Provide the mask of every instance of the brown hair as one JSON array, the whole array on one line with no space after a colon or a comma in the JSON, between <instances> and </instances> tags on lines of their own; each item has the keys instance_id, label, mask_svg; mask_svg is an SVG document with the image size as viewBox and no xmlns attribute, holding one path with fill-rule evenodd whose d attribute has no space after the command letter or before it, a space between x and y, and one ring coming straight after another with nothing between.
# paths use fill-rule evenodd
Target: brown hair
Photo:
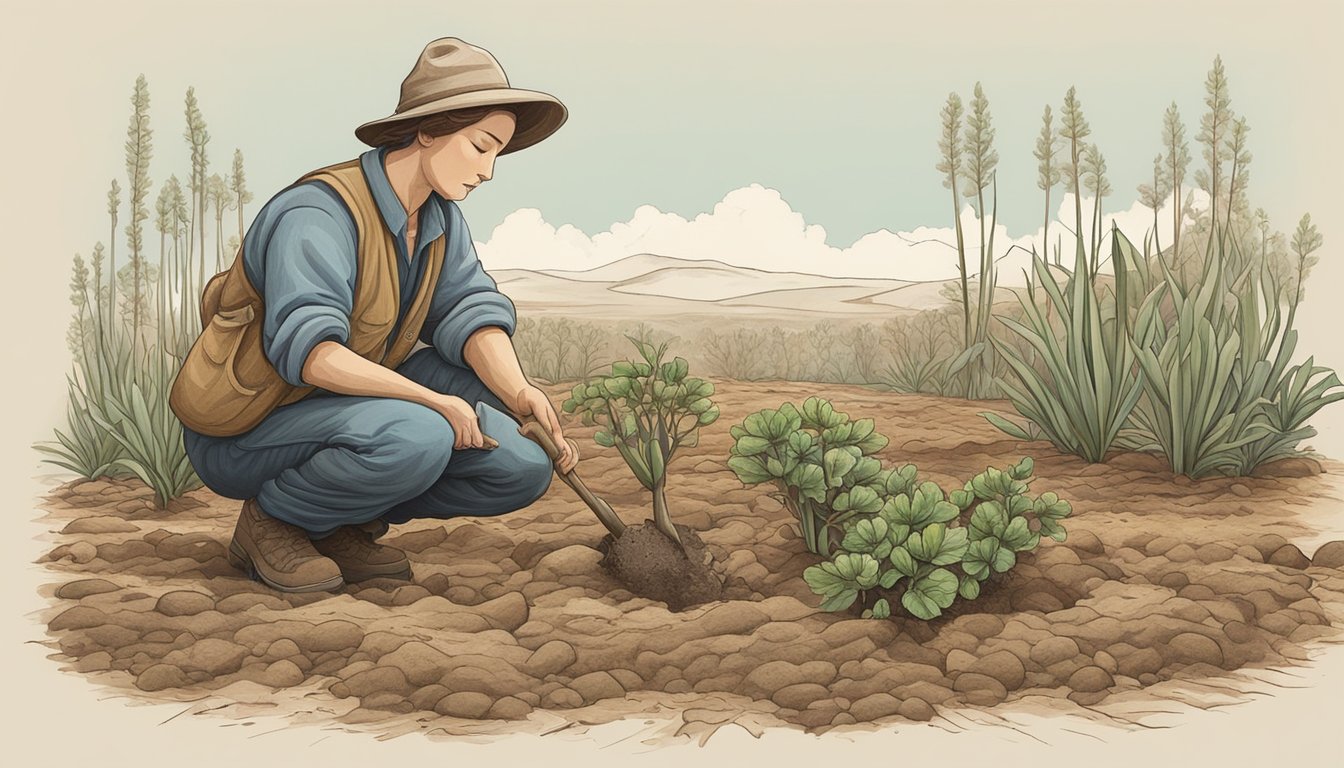
<instances>
[{"instance_id":1,"label":"brown hair","mask_svg":"<svg viewBox=\"0 0 1344 768\"><path fill-rule=\"evenodd\" d=\"M491 112L503 110L512 113L517 119L520 111L516 105L489 105L447 111L389 126L379 138L378 145L396 148L409 144L420 130L433 137L454 133L478 122Z\"/></svg>"}]
</instances>

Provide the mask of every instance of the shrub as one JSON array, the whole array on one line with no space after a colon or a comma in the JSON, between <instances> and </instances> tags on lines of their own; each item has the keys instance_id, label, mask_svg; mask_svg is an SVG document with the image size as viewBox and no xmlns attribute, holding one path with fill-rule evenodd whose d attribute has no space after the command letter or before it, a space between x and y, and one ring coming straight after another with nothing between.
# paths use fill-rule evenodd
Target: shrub
<instances>
[{"instance_id":1,"label":"shrub","mask_svg":"<svg viewBox=\"0 0 1344 768\"><path fill-rule=\"evenodd\" d=\"M895 599L912 616L925 620L936 618L959 598L973 600L980 596L982 584L994 574L1007 572L1016 565L1018 553L1034 551L1043 535L1062 542L1067 536L1061 521L1071 513L1071 505L1050 491L1035 498L1026 495L1034 466L1031 458L1026 458L1006 469L989 468L949 494L934 482L915 483L916 468L909 464L897 471L908 487L885 500L877 511L848 520L840 547L831 560L805 569L804 578L813 591L824 598L821 608L830 611L848 610L856 601L864 606L864 617L886 618Z\"/></svg>"},{"instance_id":2,"label":"shrub","mask_svg":"<svg viewBox=\"0 0 1344 768\"><path fill-rule=\"evenodd\" d=\"M709 398L714 392L711 382L688 376L688 362L680 356L665 364L662 360L668 345L665 341L656 350L651 344L627 335L643 357L642 362L626 360L612 363L610 375L596 377L575 386L561 408L567 413L578 413L585 425L599 424L603 428L593 435L599 445L616 448L641 484L652 493L655 525L674 541L681 541L669 517L665 490L668 466L680 446L692 447L698 444L699 428L717 421L719 411Z\"/></svg>"}]
</instances>

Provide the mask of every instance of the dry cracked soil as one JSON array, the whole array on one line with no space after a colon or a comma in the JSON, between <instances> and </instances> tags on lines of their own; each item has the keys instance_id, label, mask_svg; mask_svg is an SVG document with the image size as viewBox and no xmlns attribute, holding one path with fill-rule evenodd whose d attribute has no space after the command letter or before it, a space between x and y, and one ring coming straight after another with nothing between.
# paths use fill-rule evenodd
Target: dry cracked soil
<instances>
[{"instance_id":1,"label":"dry cracked soil","mask_svg":"<svg viewBox=\"0 0 1344 768\"><path fill-rule=\"evenodd\" d=\"M41 559L54 581L43 588L53 606L41 616L53 660L126 697L184 703L190 712L243 720L261 714L391 736L414 731L442 737L539 734L656 714L664 724L648 739L707 738L719 727L864 730L1022 704L1137 728L1171 690L1204 691L1186 703L1198 707L1231 700L1258 674L1308 663L1313 649L1332 641L1344 616L1344 542L1320 543L1344 492L1344 464L1301 458L1280 462L1260 477L1195 480L1173 476L1160 461L1131 453L1091 466L1044 443L1008 439L979 417L986 404L811 383L715 381L722 417L670 465L669 502L675 521L698 532L727 581L723 599L677 612L626 591L598 566L603 527L559 479L535 505L502 517L423 520L395 528L385 539L411 557L414 580L353 583L337 593L282 595L243 577L224 558L239 504L201 489L158 511L147 488L133 480L72 481L52 491L42 504L53 548ZM822 612L801 573L820 558L805 552L789 513L757 488L745 488L727 467L729 428L757 409L803 400L821 393L853 418L871 417L891 442L881 455L886 466L911 462L944 486L1028 454L1037 460L1032 493L1054 490L1074 505L1065 543L1047 542L955 615L926 623L902 617L882 621ZM649 500L616 453L592 443L593 429L571 419L564 429L583 446L579 474L631 524L647 516ZM548 388L558 403L568 389Z\"/></svg>"}]
</instances>

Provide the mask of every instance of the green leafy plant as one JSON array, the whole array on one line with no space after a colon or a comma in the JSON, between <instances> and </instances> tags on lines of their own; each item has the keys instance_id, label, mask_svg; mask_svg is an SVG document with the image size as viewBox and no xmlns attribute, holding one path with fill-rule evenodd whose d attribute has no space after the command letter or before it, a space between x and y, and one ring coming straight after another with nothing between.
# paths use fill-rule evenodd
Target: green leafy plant
<instances>
[{"instance_id":1,"label":"green leafy plant","mask_svg":"<svg viewBox=\"0 0 1344 768\"><path fill-rule=\"evenodd\" d=\"M698 444L700 427L712 424L719 417L719 408L712 403L713 385L705 380L688 376L688 362L680 356L663 363L668 344L664 342L655 349L649 342L626 335L641 353L642 361L623 360L612 363L610 374L595 377L576 385L561 407L566 413L579 413L583 424L602 426L593 438L599 445L616 448L641 484L652 493L655 526L673 540L681 543L668 511L666 495L667 468L679 447L693 447Z\"/></svg>"},{"instance_id":2,"label":"green leafy plant","mask_svg":"<svg viewBox=\"0 0 1344 768\"><path fill-rule=\"evenodd\" d=\"M992 575L1008 572L1016 565L1019 553L1034 551L1043 536L1062 542L1067 536L1062 520L1071 513L1071 505L1050 491L1033 498L1027 493L1035 463L1028 457L1004 469L990 467L948 494L935 482L916 483L916 468L908 464L896 472L905 488L885 500L877 511L848 520L837 552L828 561L805 569L803 576L811 589L823 598L823 610L843 611L860 602L864 617L885 618L891 615L891 604L897 599L908 614L925 621L938 617L958 599L977 600L983 585Z\"/></svg>"},{"instance_id":3,"label":"green leafy plant","mask_svg":"<svg viewBox=\"0 0 1344 768\"><path fill-rule=\"evenodd\" d=\"M852 420L823 398L809 397L800 409L787 402L777 409L763 409L747 416L742 423L729 429L734 441L727 464L745 485L772 484L777 490L773 494L798 520L802 537L809 551L829 556L835 534L842 532L841 525L853 517L876 513L886 497L906 490L914 471L883 470L875 454L888 444L888 438L875 432L873 419Z\"/></svg>"}]
</instances>

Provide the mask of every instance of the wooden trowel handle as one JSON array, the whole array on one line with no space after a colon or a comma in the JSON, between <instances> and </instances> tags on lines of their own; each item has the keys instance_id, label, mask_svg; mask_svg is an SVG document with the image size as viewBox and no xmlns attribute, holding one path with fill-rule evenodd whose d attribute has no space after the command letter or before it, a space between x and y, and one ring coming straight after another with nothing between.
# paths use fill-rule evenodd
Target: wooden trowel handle
<instances>
[{"instance_id":1,"label":"wooden trowel handle","mask_svg":"<svg viewBox=\"0 0 1344 768\"><path fill-rule=\"evenodd\" d=\"M619 538L625 530L625 525L607 503L591 492L579 477L575 468L562 473L556 465L555 470L562 480L574 490L611 533L613 537ZM540 423L534 420L525 420L514 414L523 424L519 429L519 433L539 444L554 464L559 460L559 452L552 437ZM577 457L578 448L574 441L566 438Z\"/></svg>"}]
</instances>

